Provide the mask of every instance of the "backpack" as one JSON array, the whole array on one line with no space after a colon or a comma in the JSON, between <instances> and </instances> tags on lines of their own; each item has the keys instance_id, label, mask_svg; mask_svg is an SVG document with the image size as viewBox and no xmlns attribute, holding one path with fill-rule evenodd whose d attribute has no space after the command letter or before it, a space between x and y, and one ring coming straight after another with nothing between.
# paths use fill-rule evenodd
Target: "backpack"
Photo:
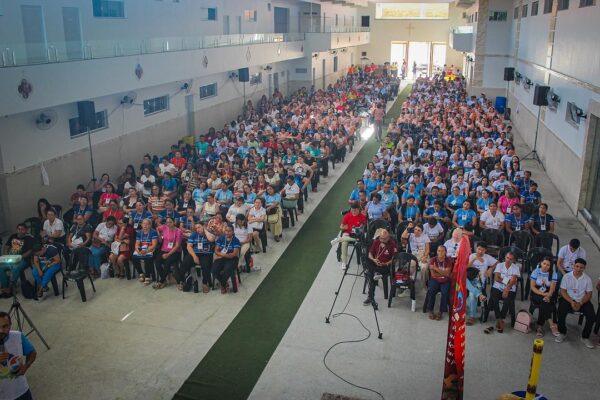
<instances>
[{"instance_id":1,"label":"backpack","mask_svg":"<svg viewBox=\"0 0 600 400\"><path fill-rule=\"evenodd\" d=\"M23 296L24 297L28 299L33 299L36 297L35 290L34 286L29 281L25 279L21 279L21 292Z\"/></svg>"},{"instance_id":2,"label":"backpack","mask_svg":"<svg viewBox=\"0 0 600 400\"><path fill-rule=\"evenodd\" d=\"M183 289L182 287L183 292L190 292L192 289L194 281L194 278L192 274L188 274L183 284Z\"/></svg>"},{"instance_id":3,"label":"backpack","mask_svg":"<svg viewBox=\"0 0 600 400\"><path fill-rule=\"evenodd\" d=\"M514 328L516 331L527 334L530 330L530 327L533 322L533 318L531 314L527 311L522 309L517 313Z\"/></svg>"}]
</instances>

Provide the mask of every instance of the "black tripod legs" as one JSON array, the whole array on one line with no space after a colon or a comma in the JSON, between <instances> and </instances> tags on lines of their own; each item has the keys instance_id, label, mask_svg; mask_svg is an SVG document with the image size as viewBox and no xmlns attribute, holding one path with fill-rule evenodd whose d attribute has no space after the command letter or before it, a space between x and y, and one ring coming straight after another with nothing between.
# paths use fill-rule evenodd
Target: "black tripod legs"
<instances>
[{"instance_id":1,"label":"black tripod legs","mask_svg":"<svg viewBox=\"0 0 600 400\"><path fill-rule=\"evenodd\" d=\"M26 336L27 336L33 332L35 332L47 349L50 350L50 348L47 342L33 323L18 301L17 297L13 295L13 303L9 311L9 315L11 316L11 319L17 322L18 329ZM26 321L32 329L28 332L25 332L23 328Z\"/></svg>"}]
</instances>

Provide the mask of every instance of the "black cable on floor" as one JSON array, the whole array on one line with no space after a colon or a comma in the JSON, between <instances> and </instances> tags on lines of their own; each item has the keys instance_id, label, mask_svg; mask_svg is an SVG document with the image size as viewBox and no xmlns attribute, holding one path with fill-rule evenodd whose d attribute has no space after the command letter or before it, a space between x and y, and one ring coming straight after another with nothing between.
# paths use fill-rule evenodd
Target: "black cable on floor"
<instances>
[{"instance_id":1,"label":"black cable on floor","mask_svg":"<svg viewBox=\"0 0 600 400\"><path fill-rule=\"evenodd\" d=\"M352 297L353 291L358 278L358 274L357 274L351 288L349 297L343 309L340 313L333 314L332 317L333 318L344 315L349 316L355 319L359 322L363 329L367 331L367 336L361 339L341 341L334 344L327 350L323 357L322 361L326 369L335 376L339 379L348 384L354 387L371 392L378 395L382 400L385 400L385 397L379 392L375 390L368 387L362 386L355 384L348 380L344 378L332 370L327 364L327 358L330 352L337 346L343 344L364 342L370 338L372 333L363 323L358 317L345 311Z\"/></svg>"}]
</instances>

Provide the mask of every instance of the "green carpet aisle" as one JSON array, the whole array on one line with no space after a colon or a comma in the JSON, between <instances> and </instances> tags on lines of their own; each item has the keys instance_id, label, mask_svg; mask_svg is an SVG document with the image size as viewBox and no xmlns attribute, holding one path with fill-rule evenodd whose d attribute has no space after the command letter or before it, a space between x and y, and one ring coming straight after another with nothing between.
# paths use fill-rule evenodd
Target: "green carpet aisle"
<instances>
[{"instance_id":1,"label":"green carpet aisle","mask_svg":"<svg viewBox=\"0 0 600 400\"><path fill-rule=\"evenodd\" d=\"M178 400L189 399L234 400L248 397L289 326L323 264L330 249L329 242L337 233L341 218L339 212L346 206L348 196L365 166L377 149L377 143L372 137L363 147L308 219L259 287L174 396ZM401 93L387 115L399 116L401 104L412 89L409 84Z\"/></svg>"}]
</instances>

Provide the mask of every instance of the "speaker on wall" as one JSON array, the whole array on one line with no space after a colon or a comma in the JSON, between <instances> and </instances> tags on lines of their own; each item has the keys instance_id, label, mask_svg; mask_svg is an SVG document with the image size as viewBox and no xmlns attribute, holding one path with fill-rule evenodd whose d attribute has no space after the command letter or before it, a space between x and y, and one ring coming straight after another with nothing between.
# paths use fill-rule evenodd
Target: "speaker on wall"
<instances>
[{"instance_id":1,"label":"speaker on wall","mask_svg":"<svg viewBox=\"0 0 600 400\"><path fill-rule=\"evenodd\" d=\"M505 67L504 70L504 81L514 81L515 75L515 68L513 67Z\"/></svg>"},{"instance_id":2,"label":"speaker on wall","mask_svg":"<svg viewBox=\"0 0 600 400\"><path fill-rule=\"evenodd\" d=\"M547 96L550 89L550 87L548 86L535 85L534 95L533 100L533 104L537 106L548 106L548 101Z\"/></svg>"},{"instance_id":3,"label":"speaker on wall","mask_svg":"<svg viewBox=\"0 0 600 400\"><path fill-rule=\"evenodd\" d=\"M79 123L81 127L93 129L96 123L96 118L95 105L93 101L80 101L77 103L78 111Z\"/></svg>"},{"instance_id":4,"label":"speaker on wall","mask_svg":"<svg viewBox=\"0 0 600 400\"><path fill-rule=\"evenodd\" d=\"M240 68L238 71L238 75L240 83L241 82L249 82L249 68Z\"/></svg>"}]
</instances>

